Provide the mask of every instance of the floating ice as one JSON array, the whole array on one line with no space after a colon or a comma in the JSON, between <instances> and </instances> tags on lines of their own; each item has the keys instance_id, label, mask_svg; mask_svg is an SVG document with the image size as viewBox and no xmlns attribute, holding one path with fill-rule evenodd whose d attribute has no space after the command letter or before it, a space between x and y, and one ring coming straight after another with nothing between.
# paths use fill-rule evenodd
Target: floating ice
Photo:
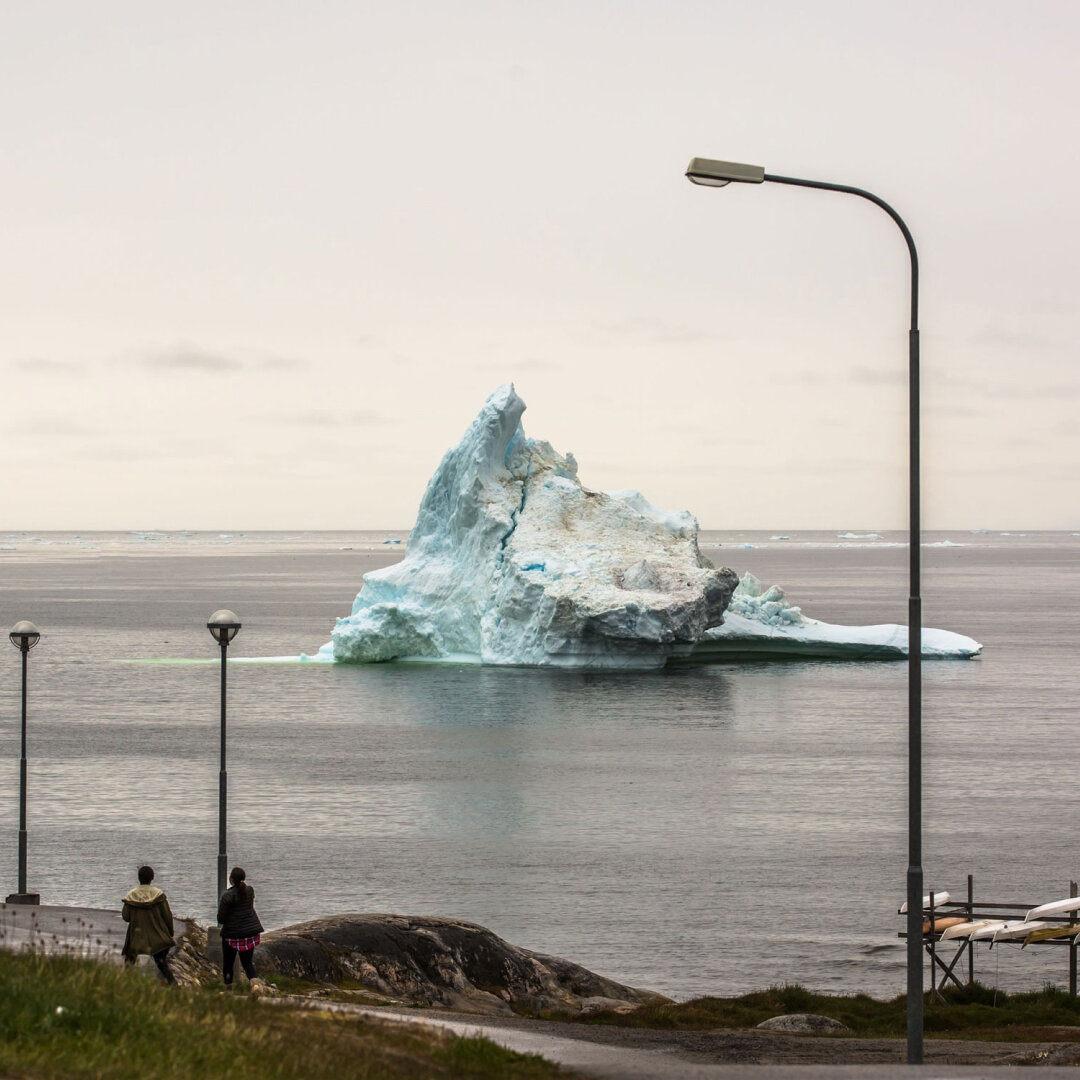
<instances>
[{"instance_id":1,"label":"floating ice","mask_svg":"<svg viewBox=\"0 0 1080 1080\"><path fill-rule=\"evenodd\" d=\"M404 658L455 659L478 657L486 664L613 668L659 668L672 653L688 653L706 629L719 624L738 579L730 569L717 570L697 549L697 521L688 512L659 510L636 491L596 492L582 487L573 455L560 456L547 442L526 438L519 421L525 406L509 384L493 392L457 447L447 453L428 485L402 562L367 575L349 617L338 621L327 649L336 660L359 662Z\"/></svg>"},{"instance_id":2,"label":"floating ice","mask_svg":"<svg viewBox=\"0 0 1080 1080\"><path fill-rule=\"evenodd\" d=\"M751 573L745 573L733 595L722 626L707 630L690 655L692 661L799 656L817 658L863 659L903 659L908 653L908 627L894 624L848 626L825 623L803 615L800 608L789 605L781 588L775 585L765 588ZM922 628L922 653L923 659L970 659L978 655L983 647L972 639L949 631Z\"/></svg>"},{"instance_id":3,"label":"floating ice","mask_svg":"<svg viewBox=\"0 0 1080 1080\"><path fill-rule=\"evenodd\" d=\"M907 654L907 629L900 626L843 627L817 622L788 604L780 587L765 588L749 573L739 583L731 569L716 569L698 550L698 522L689 512L658 510L637 491L596 492L581 486L573 454L560 455L546 442L525 437L520 421L525 406L511 385L502 385L490 397L457 446L447 452L427 487L402 561L367 575L349 616L338 620L329 641L313 659L358 662L397 660L586 668L657 668L672 660L704 661L769 656L897 658ZM976 641L943 631L923 631L924 657L972 657L982 649Z\"/></svg>"}]
</instances>

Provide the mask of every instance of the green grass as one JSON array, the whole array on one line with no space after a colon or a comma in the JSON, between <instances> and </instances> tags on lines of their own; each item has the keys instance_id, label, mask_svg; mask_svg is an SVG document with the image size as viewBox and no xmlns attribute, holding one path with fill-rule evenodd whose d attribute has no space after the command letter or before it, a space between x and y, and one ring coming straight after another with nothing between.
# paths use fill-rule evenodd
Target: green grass
<instances>
[{"instance_id":1,"label":"green grass","mask_svg":"<svg viewBox=\"0 0 1080 1080\"><path fill-rule=\"evenodd\" d=\"M787 985L733 998L705 997L682 1003L643 1006L629 1013L599 1012L582 1017L547 1014L548 1018L580 1022L675 1030L696 1030L750 1028L775 1015L798 1013L812 1013L827 1016L848 1025L853 1036L903 1038L906 1034L906 997L902 995L886 1002L865 995L843 996L815 994L799 986ZM946 1005L926 996L924 1007L924 1030L927 1036L1006 1041L1080 1040L1080 1000L1052 987L1033 993L1009 994L977 984L961 989L951 988L945 992Z\"/></svg>"},{"instance_id":2,"label":"green grass","mask_svg":"<svg viewBox=\"0 0 1080 1080\"><path fill-rule=\"evenodd\" d=\"M535 1055L514 1054L482 1039L443 1037L352 1017L259 1003L247 995L223 995L214 990L171 989L141 973L83 959L0 952L0 1076L17 1076L31 1080L69 1080L107 1077L117 1080L215 1080L348 1080L355 1077L391 1080L420 1077L532 1080L566 1075Z\"/></svg>"}]
</instances>

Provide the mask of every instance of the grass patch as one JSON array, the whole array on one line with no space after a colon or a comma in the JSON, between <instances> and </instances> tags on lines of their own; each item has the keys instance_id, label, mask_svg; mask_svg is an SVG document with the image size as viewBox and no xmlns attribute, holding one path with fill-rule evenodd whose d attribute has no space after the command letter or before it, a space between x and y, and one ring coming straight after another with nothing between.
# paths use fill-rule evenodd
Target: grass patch
<instances>
[{"instance_id":1,"label":"grass patch","mask_svg":"<svg viewBox=\"0 0 1080 1080\"><path fill-rule=\"evenodd\" d=\"M906 1036L906 995L885 1001L864 995L842 996L817 994L796 985L786 985L732 998L703 997L682 1003L643 1006L629 1013L599 1012L580 1017L563 1014L545 1014L545 1018L599 1024L675 1030L697 1030L750 1028L771 1017L784 1014L813 1013L836 1019L851 1028L851 1036L901 1038ZM1009 994L976 983L969 987L945 990L946 1005L927 995L924 1004L924 1031L928 1037L1018 1041L1080 1041L1080 1000L1052 987L1036 992ZM822 1035L827 1038L841 1038L845 1035Z\"/></svg>"},{"instance_id":2,"label":"grass patch","mask_svg":"<svg viewBox=\"0 0 1080 1080\"><path fill-rule=\"evenodd\" d=\"M521 1054L507 1050L484 1038L467 1036L455 1038L436 1053L437 1059L448 1068L452 1076L529 1077L548 1077L552 1075L552 1066L539 1055L531 1054Z\"/></svg>"},{"instance_id":3,"label":"grass patch","mask_svg":"<svg viewBox=\"0 0 1080 1080\"><path fill-rule=\"evenodd\" d=\"M105 1076L119 1080L321 1080L433 1078L486 1078L534 1080L567 1075L537 1056L514 1054L482 1039L446 1037L394 1027L367 1019L260 1004L249 996L222 995L204 990L171 989L137 972L83 959L0 952L0 1074L39 1080L88 1080Z\"/></svg>"}]
</instances>

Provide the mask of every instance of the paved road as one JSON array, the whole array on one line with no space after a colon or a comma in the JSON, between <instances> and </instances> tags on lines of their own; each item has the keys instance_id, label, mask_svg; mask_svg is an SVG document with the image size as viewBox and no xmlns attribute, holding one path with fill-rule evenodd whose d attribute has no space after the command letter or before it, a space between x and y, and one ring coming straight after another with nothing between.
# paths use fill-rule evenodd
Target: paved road
<instances>
[{"instance_id":1,"label":"paved road","mask_svg":"<svg viewBox=\"0 0 1080 1080\"><path fill-rule=\"evenodd\" d=\"M841 1065L736 1064L698 1061L673 1044L662 1049L620 1045L594 1039L613 1039L617 1030L574 1025L574 1038L561 1033L569 1026L513 1019L469 1018L458 1014L452 1019L425 1011L376 1008L335 1003L305 1001L315 1007L437 1027L461 1035L481 1035L509 1049L524 1053L537 1053L576 1072L606 1080L826 1080L850 1078L864 1080L935 1080L960 1077L1003 1080L1011 1066L929 1064L922 1066L875 1064ZM1080 1068L1047 1066L1038 1069L1037 1076L1046 1080L1079 1080ZM620 1029L634 1041L662 1041L669 1033ZM561 1034L549 1033L545 1028L552 1028Z\"/></svg>"},{"instance_id":2,"label":"paved road","mask_svg":"<svg viewBox=\"0 0 1080 1080\"><path fill-rule=\"evenodd\" d=\"M16 950L32 948L46 952L91 957L121 963L120 951L126 936L127 925L122 919L120 911L48 905L26 905L0 904L0 947ZM176 919L175 932L177 939L187 930L186 921Z\"/></svg>"}]
</instances>

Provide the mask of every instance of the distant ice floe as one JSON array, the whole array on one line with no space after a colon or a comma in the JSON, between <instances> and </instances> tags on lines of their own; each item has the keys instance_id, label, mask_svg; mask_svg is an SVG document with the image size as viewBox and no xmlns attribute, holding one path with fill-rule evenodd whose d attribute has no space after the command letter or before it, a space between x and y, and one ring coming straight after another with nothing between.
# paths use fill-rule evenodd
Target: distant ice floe
<instances>
[{"instance_id":1,"label":"distant ice floe","mask_svg":"<svg viewBox=\"0 0 1080 1080\"><path fill-rule=\"evenodd\" d=\"M884 539L882 535L875 533L863 533L845 532L837 534L838 539L847 540L866 540L875 541Z\"/></svg>"},{"instance_id":2,"label":"distant ice floe","mask_svg":"<svg viewBox=\"0 0 1080 1080\"><path fill-rule=\"evenodd\" d=\"M721 626L708 630L692 651L690 658L694 661L791 657L854 659L903 659L908 653L908 627L894 624L848 626L825 623L803 615L800 608L788 604L780 586L765 587L753 574L745 572L734 594ZM922 655L924 659L970 659L979 655L983 646L972 639L950 631L922 628Z\"/></svg>"},{"instance_id":3,"label":"distant ice floe","mask_svg":"<svg viewBox=\"0 0 1080 1080\"><path fill-rule=\"evenodd\" d=\"M447 452L428 484L402 561L366 575L349 617L338 620L330 640L312 660L359 663L392 660L579 668L650 669L680 660L705 661L771 656L897 658L907 655L907 629L899 626L842 627L811 620L789 604L778 586L766 588L749 573L739 582L731 569L717 568L698 550L698 523L690 512L659 510L634 489L605 493L582 486L573 454L559 455L548 443L526 437L520 421L525 405L508 383L494 391L457 446ZM981 651L978 642L946 631L923 631L923 656L967 659ZM881 540L879 534L846 534L840 538Z\"/></svg>"}]
</instances>

